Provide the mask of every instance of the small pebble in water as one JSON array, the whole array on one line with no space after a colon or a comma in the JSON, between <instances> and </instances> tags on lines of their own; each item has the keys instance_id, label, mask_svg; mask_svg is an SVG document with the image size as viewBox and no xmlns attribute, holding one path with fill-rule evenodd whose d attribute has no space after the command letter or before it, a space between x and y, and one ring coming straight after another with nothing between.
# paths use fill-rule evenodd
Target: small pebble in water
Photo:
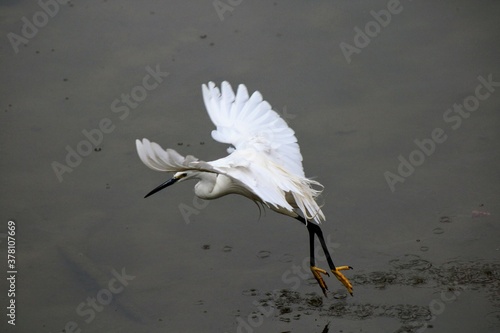
<instances>
[{"instance_id":1,"label":"small pebble in water","mask_svg":"<svg viewBox=\"0 0 500 333\"><path fill-rule=\"evenodd\" d=\"M439 221L442 223L450 223L452 222L450 217L446 216L442 216Z\"/></svg>"},{"instance_id":2,"label":"small pebble in water","mask_svg":"<svg viewBox=\"0 0 500 333\"><path fill-rule=\"evenodd\" d=\"M442 234L444 233L444 229L440 227L433 229L433 233L436 234Z\"/></svg>"},{"instance_id":3,"label":"small pebble in water","mask_svg":"<svg viewBox=\"0 0 500 333\"><path fill-rule=\"evenodd\" d=\"M262 250L264 251L259 251L257 255L257 257L262 258L260 259L268 258L272 252L268 251Z\"/></svg>"}]
</instances>

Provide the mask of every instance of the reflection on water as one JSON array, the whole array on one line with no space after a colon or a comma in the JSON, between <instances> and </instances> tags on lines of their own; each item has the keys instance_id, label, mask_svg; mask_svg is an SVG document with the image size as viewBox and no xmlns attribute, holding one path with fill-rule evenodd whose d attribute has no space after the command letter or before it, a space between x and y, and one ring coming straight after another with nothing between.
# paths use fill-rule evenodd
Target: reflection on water
<instances>
[{"instance_id":1,"label":"reflection on water","mask_svg":"<svg viewBox=\"0 0 500 333\"><path fill-rule=\"evenodd\" d=\"M111 304L115 308L128 319L143 324L148 324L149 320L147 317L137 305L132 303L125 297L122 294L125 288L135 277L126 273L124 268L120 271L112 270L112 274L106 274L89 258L83 253L72 246L64 246L58 247L59 252L68 268L72 271L74 276L78 278L79 284L85 287L88 291L94 291L96 298L87 298L87 301L79 304L76 309L76 312L80 317L85 318L85 322L89 323L93 321L96 315L95 311L103 311L104 307Z\"/></svg>"}]
</instances>

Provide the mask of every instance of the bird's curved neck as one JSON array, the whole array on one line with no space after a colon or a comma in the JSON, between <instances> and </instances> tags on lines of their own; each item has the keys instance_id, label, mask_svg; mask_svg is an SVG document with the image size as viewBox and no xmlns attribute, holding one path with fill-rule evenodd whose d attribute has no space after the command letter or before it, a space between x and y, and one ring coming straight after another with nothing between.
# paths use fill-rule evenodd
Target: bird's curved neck
<instances>
[{"instance_id":1,"label":"bird's curved neck","mask_svg":"<svg viewBox=\"0 0 500 333\"><path fill-rule=\"evenodd\" d=\"M230 178L222 174L210 173L201 173L197 176L200 180L195 186L195 194L199 197L203 199L215 199L231 193L239 193L234 191L232 182Z\"/></svg>"},{"instance_id":2,"label":"bird's curved neck","mask_svg":"<svg viewBox=\"0 0 500 333\"><path fill-rule=\"evenodd\" d=\"M216 187L217 179L217 174L213 173L204 172L200 172L197 176L199 180L197 184L196 184L194 188L195 194L199 197L203 199L214 199L214 188Z\"/></svg>"}]
</instances>

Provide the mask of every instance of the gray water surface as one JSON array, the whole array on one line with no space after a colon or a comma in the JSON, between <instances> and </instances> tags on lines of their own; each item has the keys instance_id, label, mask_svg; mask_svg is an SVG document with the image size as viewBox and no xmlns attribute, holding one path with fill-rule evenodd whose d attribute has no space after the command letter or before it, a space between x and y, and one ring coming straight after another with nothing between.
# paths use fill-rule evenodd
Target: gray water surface
<instances>
[{"instance_id":1,"label":"gray water surface","mask_svg":"<svg viewBox=\"0 0 500 333\"><path fill-rule=\"evenodd\" d=\"M0 278L1 332L384 332L498 332L500 325L499 136L500 83L499 1L228 1L72 1L66 5L50 1L4 1L1 5L1 155L0 230L1 266L7 277L8 221L16 222L16 297L7 296L10 284ZM354 297L350 297L335 278L325 278L331 292L325 299L308 270L308 236L305 228L296 221L269 211L261 212L242 196L228 196L209 203L194 198L194 182L179 184L144 200L142 196L170 176L147 169L136 155L134 140L143 137L207 161L225 156L226 146L211 140L212 125L202 103L201 83L224 80L260 91L296 132L304 159L305 174L326 186L321 201L328 220L322 226L336 264L355 267L346 274L354 284ZM16 301L15 326L8 323L7 308L11 298Z\"/></svg>"}]
</instances>

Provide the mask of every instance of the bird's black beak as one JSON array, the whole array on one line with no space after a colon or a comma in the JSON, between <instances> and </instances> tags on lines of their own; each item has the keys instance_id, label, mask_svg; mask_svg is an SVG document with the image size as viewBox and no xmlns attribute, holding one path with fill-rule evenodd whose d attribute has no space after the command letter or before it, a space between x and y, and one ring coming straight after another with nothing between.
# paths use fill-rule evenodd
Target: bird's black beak
<instances>
[{"instance_id":1,"label":"bird's black beak","mask_svg":"<svg viewBox=\"0 0 500 333\"><path fill-rule=\"evenodd\" d=\"M169 186L177 182L180 178L172 178L161 184L147 194L144 198L146 198Z\"/></svg>"}]
</instances>

